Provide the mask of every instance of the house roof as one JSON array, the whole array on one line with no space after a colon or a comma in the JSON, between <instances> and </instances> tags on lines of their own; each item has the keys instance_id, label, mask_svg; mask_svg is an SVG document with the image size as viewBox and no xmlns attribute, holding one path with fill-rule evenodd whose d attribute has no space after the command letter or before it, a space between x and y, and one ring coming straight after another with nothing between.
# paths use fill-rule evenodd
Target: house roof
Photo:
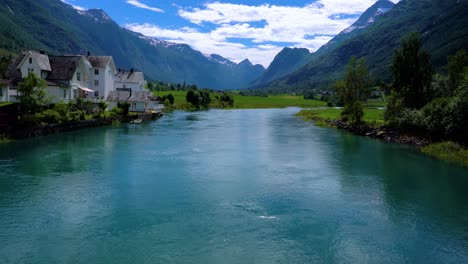
<instances>
[{"instance_id":1,"label":"house roof","mask_svg":"<svg viewBox=\"0 0 468 264\"><path fill-rule=\"evenodd\" d=\"M18 67L22 64L23 60L27 57L26 55L28 55L36 61L37 61L38 65L41 70L47 71L51 71L51 66L50 64L48 55L39 53L40 52L32 51L28 51L22 58L22 59L18 65L16 66Z\"/></svg>"},{"instance_id":2,"label":"house roof","mask_svg":"<svg viewBox=\"0 0 468 264\"><path fill-rule=\"evenodd\" d=\"M152 96L150 92L146 91L134 91L136 92L132 92L130 98L127 100L130 102L145 102L151 99Z\"/></svg>"},{"instance_id":3,"label":"house roof","mask_svg":"<svg viewBox=\"0 0 468 264\"><path fill-rule=\"evenodd\" d=\"M93 68L104 68L111 62L112 58L111 56L88 56L87 58L91 64Z\"/></svg>"},{"instance_id":4,"label":"house roof","mask_svg":"<svg viewBox=\"0 0 468 264\"><path fill-rule=\"evenodd\" d=\"M107 98L107 101L120 102L124 102L128 100L130 96L130 92L126 91L110 91Z\"/></svg>"},{"instance_id":5,"label":"house roof","mask_svg":"<svg viewBox=\"0 0 468 264\"><path fill-rule=\"evenodd\" d=\"M115 81L117 82L124 83L139 83L144 81L144 76L143 72L139 72L130 70L125 70L119 69L115 77L116 77Z\"/></svg>"},{"instance_id":6,"label":"house roof","mask_svg":"<svg viewBox=\"0 0 468 264\"><path fill-rule=\"evenodd\" d=\"M71 80L76 70L79 65L79 63L83 56L51 56L49 57L51 68L52 66L53 71L48 75L47 80Z\"/></svg>"},{"instance_id":7,"label":"house roof","mask_svg":"<svg viewBox=\"0 0 468 264\"><path fill-rule=\"evenodd\" d=\"M8 67L6 75L6 78L10 80L13 85L17 85L22 79L22 75L20 70L18 69L18 65L22 62L25 56L25 54L21 54L16 58L11 61Z\"/></svg>"}]
</instances>

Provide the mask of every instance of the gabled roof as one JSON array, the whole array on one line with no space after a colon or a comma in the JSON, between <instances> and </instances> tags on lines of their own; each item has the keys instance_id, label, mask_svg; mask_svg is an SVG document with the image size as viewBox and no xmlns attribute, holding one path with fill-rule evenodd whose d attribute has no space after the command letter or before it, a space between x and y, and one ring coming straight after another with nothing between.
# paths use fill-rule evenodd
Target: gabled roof
<instances>
[{"instance_id":1,"label":"gabled roof","mask_svg":"<svg viewBox=\"0 0 468 264\"><path fill-rule=\"evenodd\" d=\"M50 64L48 55L39 53L40 52L32 51L28 51L17 66L19 68L20 66L23 62L28 56L32 58L37 62L40 69L46 71L51 71L51 66Z\"/></svg>"},{"instance_id":2,"label":"gabled roof","mask_svg":"<svg viewBox=\"0 0 468 264\"><path fill-rule=\"evenodd\" d=\"M22 81L22 74L20 70L19 68L18 70L18 65L22 62L25 56L25 54L22 54L17 57L18 58L12 59L12 60L8 67L6 75L6 78L10 80L13 85L17 85L18 83Z\"/></svg>"},{"instance_id":3,"label":"gabled roof","mask_svg":"<svg viewBox=\"0 0 468 264\"><path fill-rule=\"evenodd\" d=\"M128 100L130 96L130 92L126 91L110 91L107 98L107 101L120 102L125 102Z\"/></svg>"},{"instance_id":4,"label":"gabled roof","mask_svg":"<svg viewBox=\"0 0 468 264\"><path fill-rule=\"evenodd\" d=\"M52 66L53 71L48 75L47 80L64 80L68 81L71 80L79 65L79 63L83 56L51 56L49 57L51 68Z\"/></svg>"},{"instance_id":5,"label":"gabled roof","mask_svg":"<svg viewBox=\"0 0 468 264\"><path fill-rule=\"evenodd\" d=\"M115 77L116 77L115 82L126 83L139 83L144 81L144 76L143 72L139 72L130 70L131 71L119 69Z\"/></svg>"},{"instance_id":6,"label":"gabled roof","mask_svg":"<svg viewBox=\"0 0 468 264\"><path fill-rule=\"evenodd\" d=\"M136 92L132 92L130 97L128 100L128 102L146 102L150 100L152 96L152 95L150 92L146 91L134 91Z\"/></svg>"},{"instance_id":7,"label":"gabled roof","mask_svg":"<svg viewBox=\"0 0 468 264\"><path fill-rule=\"evenodd\" d=\"M87 58L91 64L93 68L104 68L111 62L112 58L112 56L88 56Z\"/></svg>"}]
</instances>

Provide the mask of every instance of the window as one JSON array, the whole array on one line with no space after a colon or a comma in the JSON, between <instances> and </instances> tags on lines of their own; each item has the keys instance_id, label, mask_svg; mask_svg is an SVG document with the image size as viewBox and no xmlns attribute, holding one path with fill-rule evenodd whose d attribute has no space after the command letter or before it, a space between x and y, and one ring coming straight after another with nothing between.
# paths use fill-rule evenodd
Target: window
<instances>
[{"instance_id":1,"label":"window","mask_svg":"<svg viewBox=\"0 0 468 264\"><path fill-rule=\"evenodd\" d=\"M94 80L94 84L95 86L99 86L99 80Z\"/></svg>"},{"instance_id":2,"label":"window","mask_svg":"<svg viewBox=\"0 0 468 264\"><path fill-rule=\"evenodd\" d=\"M63 91L63 98L66 99L67 97L67 91L65 88Z\"/></svg>"},{"instance_id":3,"label":"window","mask_svg":"<svg viewBox=\"0 0 468 264\"><path fill-rule=\"evenodd\" d=\"M95 69L95 75L99 75L99 69Z\"/></svg>"},{"instance_id":4,"label":"window","mask_svg":"<svg viewBox=\"0 0 468 264\"><path fill-rule=\"evenodd\" d=\"M0 88L0 97L3 97L3 88Z\"/></svg>"},{"instance_id":5,"label":"window","mask_svg":"<svg viewBox=\"0 0 468 264\"><path fill-rule=\"evenodd\" d=\"M136 108L136 103L132 103L132 108Z\"/></svg>"},{"instance_id":6,"label":"window","mask_svg":"<svg viewBox=\"0 0 468 264\"><path fill-rule=\"evenodd\" d=\"M29 58L29 63L32 64L32 58Z\"/></svg>"},{"instance_id":7,"label":"window","mask_svg":"<svg viewBox=\"0 0 468 264\"><path fill-rule=\"evenodd\" d=\"M123 85L123 88L126 88L126 85Z\"/></svg>"},{"instance_id":8,"label":"window","mask_svg":"<svg viewBox=\"0 0 468 264\"><path fill-rule=\"evenodd\" d=\"M95 97L98 97L99 95L99 91L95 91Z\"/></svg>"},{"instance_id":9,"label":"window","mask_svg":"<svg viewBox=\"0 0 468 264\"><path fill-rule=\"evenodd\" d=\"M79 72L77 72L77 80L80 81L81 81L81 73Z\"/></svg>"}]
</instances>

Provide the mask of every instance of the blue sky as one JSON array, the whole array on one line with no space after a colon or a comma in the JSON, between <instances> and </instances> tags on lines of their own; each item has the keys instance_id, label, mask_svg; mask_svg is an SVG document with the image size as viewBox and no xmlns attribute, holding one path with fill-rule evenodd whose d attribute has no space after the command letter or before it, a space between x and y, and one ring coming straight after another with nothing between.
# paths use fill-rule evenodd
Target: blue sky
<instances>
[{"instance_id":1,"label":"blue sky","mask_svg":"<svg viewBox=\"0 0 468 264\"><path fill-rule=\"evenodd\" d=\"M287 1L271 0L260 0L245 1L237 0L209 1L181 0L61 0L79 9L101 8L121 26L148 36L173 42L188 44L206 54L216 53L236 62L248 58L254 63L258 63L267 67L277 53L284 47L303 47L314 51L327 42L334 36L352 24L359 16L363 12L378 0L291 0Z\"/></svg>"}]
</instances>

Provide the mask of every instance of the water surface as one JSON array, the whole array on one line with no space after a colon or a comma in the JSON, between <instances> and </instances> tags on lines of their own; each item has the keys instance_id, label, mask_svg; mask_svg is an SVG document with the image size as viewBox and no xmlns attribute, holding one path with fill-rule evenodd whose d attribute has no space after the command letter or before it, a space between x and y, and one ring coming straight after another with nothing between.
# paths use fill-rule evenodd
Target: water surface
<instances>
[{"instance_id":1,"label":"water surface","mask_svg":"<svg viewBox=\"0 0 468 264\"><path fill-rule=\"evenodd\" d=\"M317 127L294 116L298 109L289 109L188 112L174 112L155 122L97 128L21 141L0 145L0 263L468 263L468 170L423 156L411 148L356 136L334 129Z\"/></svg>"}]
</instances>

